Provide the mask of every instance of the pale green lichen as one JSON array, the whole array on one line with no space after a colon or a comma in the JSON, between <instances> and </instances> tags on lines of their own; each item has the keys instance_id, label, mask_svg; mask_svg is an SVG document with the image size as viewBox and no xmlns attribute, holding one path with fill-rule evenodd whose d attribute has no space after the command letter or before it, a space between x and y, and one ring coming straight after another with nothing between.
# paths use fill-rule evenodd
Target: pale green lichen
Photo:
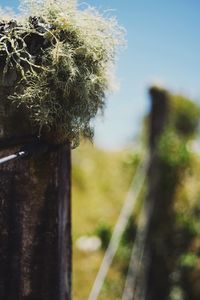
<instances>
[{"instance_id":1,"label":"pale green lichen","mask_svg":"<svg viewBox=\"0 0 200 300\"><path fill-rule=\"evenodd\" d=\"M21 3L23 10L23 21L20 15L20 21L8 32L0 33L0 53L6 57L2 81L10 69L15 69L21 79L16 85L15 93L9 98L19 106L24 105L29 112L30 119L39 130L47 129L59 135L59 140L70 140L73 145L77 144L81 135L91 138L93 133L90 123L97 113L104 108L105 104L106 93L110 90L110 74L115 62L117 48L123 44L124 30L117 23L115 19L102 16L94 8L79 9L74 1L34 1L28 0ZM43 39L41 48L36 53L27 46L27 40L33 38L34 34Z\"/></svg>"}]
</instances>

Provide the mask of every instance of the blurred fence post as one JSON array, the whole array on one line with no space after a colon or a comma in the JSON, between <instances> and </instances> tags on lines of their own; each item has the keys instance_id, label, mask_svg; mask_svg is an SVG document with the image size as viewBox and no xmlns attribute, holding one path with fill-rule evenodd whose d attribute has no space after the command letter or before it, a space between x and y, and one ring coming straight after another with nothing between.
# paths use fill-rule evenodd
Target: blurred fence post
<instances>
[{"instance_id":1,"label":"blurred fence post","mask_svg":"<svg viewBox=\"0 0 200 300\"><path fill-rule=\"evenodd\" d=\"M150 162L148 174L147 187L148 190L146 200L148 202L153 206L149 227L148 237L147 238L145 252L146 256L143 263L147 265L143 266L144 271L142 281L138 283L136 295L141 295L136 299L155 300L166 299L166 295L168 294L168 273L165 254L168 250L162 247L167 247L167 243L168 243L166 234L170 231L170 227L166 230L164 229L165 223L169 225L168 218L169 217L170 195L161 190L162 170L160 167L159 157L157 151L157 144L160 137L164 130L167 123L169 111L169 99L166 91L152 86L149 91L151 103L151 109L149 119L149 136L150 158Z\"/></svg>"},{"instance_id":2,"label":"blurred fence post","mask_svg":"<svg viewBox=\"0 0 200 300\"><path fill-rule=\"evenodd\" d=\"M165 219L161 219L166 212L162 213L160 210L163 204L160 195L160 183L161 173L159 157L157 150L157 146L159 139L165 128L168 120L169 104L168 94L163 90L153 87L149 90L151 102L151 109L148 120L149 148L147 175L147 193L138 220L138 227L131 256L128 273L123 294L123 300L161 300L165 299L163 294L166 276L166 273L160 274L159 267L162 271L163 265L156 266L158 262L160 264L159 257L154 251L159 251L155 241L155 231L156 233L156 237L160 237L160 226ZM161 281L164 285L161 287L162 291L157 285Z\"/></svg>"},{"instance_id":3,"label":"blurred fence post","mask_svg":"<svg viewBox=\"0 0 200 300\"><path fill-rule=\"evenodd\" d=\"M161 176L160 162L157 151L156 152L159 139L165 128L168 120L169 104L168 95L166 91L152 86L149 91L151 103L151 110L149 116L149 120L148 124L149 128L149 167L147 177L147 195L145 201L144 211L145 211L146 224L147 228L142 230L146 230L146 237L144 241L145 244L143 250L141 265L140 269L136 270L138 272L136 282L134 282L133 289L134 300L164 300L167 294L166 289L168 289L167 275L165 270L166 265L163 259L163 254L158 252L164 250L159 247L160 238L166 238L165 234L163 231L162 225L165 221L168 214L165 210L167 208L169 199L162 195L162 190L160 190ZM161 246L165 246L166 242L167 241L161 242Z\"/></svg>"},{"instance_id":4,"label":"blurred fence post","mask_svg":"<svg viewBox=\"0 0 200 300\"><path fill-rule=\"evenodd\" d=\"M151 109L149 119L149 145L151 154L155 153L157 142L162 133L165 128L168 117L169 109L169 101L168 96L166 91L155 87L151 87L149 91L150 98L151 102Z\"/></svg>"},{"instance_id":5,"label":"blurred fence post","mask_svg":"<svg viewBox=\"0 0 200 300\"><path fill-rule=\"evenodd\" d=\"M55 152L48 152L37 157L24 160L17 160L0 166L0 299L5 300L71 300L71 222L70 209L71 173L70 144L61 146ZM11 79L15 80L16 76L12 75L4 88L1 85L0 96L1 101L0 108L1 116L0 121L1 145L5 138L12 137L16 140L21 136L33 133L29 127L26 118L26 113L21 108L13 110L13 106L9 104L7 97L12 90L13 83ZM8 149L1 151L1 156L14 152L17 148L13 146Z\"/></svg>"}]
</instances>

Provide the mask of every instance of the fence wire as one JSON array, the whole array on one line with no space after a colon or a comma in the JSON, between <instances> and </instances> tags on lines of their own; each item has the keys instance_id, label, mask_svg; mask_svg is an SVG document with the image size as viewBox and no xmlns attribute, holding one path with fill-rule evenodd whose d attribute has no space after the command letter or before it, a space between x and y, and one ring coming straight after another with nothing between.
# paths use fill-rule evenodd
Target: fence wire
<instances>
[{"instance_id":1,"label":"fence wire","mask_svg":"<svg viewBox=\"0 0 200 300\"><path fill-rule=\"evenodd\" d=\"M27 153L26 155L26 152L22 151L20 151L14 154L12 154L2 158L0 158L0 165L1 165L7 162L14 160L20 159L24 157L26 157Z\"/></svg>"},{"instance_id":2,"label":"fence wire","mask_svg":"<svg viewBox=\"0 0 200 300\"><path fill-rule=\"evenodd\" d=\"M145 268L148 264L148 251L146 243L147 239L148 231L153 210L154 206L151 201L145 201L143 205L142 210L139 217L138 226L131 256L128 272L123 293L122 300L136 300L140 299L140 300L144 298L144 296L141 296L141 292L145 293L145 283L144 285L145 279ZM138 285L143 286L142 291L140 288L140 295L138 295L138 288L137 290Z\"/></svg>"},{"instance_id":3,"label":"fence wire","mask_svg":"<svg viewBox=\"0 0 200 300\"><path fill-rule=\"evenodd\" d=\"M114 229L110 242L106 251L99 270L94 283L90 294L88 300L95 300L98 298L107 274L119 246L120 241L123 234L127 226L129 220L133 212L136 205L137 200L145 181L148 168L149 164L149 159L147 156L144 161L140 164L133 179L129 190L125 199L125 201Z\"/></svg>"},{"instance_id":4,"label":"fence wire","mask_svg":"<svg viewBox=\"0 0 200 300\"><path fill-rule=\"evenodd\" d=\"M34 142L24 145L19 151L4 157L0 158L0 165L8 162L11 161L20 159L25 158L37 157L37 156L45 153L50 150L52 151L58 149L58 146L56 145L50 145L38 139L37 138ZM11 145L12 141L9 141L10 145ZM14 145L14 144L12 145L13 147ZM2 141L1 142L2 144Z\"/></svg>"}]
</instances>

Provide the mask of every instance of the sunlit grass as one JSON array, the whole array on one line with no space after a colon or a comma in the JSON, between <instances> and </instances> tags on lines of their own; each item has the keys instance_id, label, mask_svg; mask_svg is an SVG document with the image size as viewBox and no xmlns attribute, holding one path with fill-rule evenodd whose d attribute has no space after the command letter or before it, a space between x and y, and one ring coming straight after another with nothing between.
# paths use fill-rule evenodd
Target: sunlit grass
<instances>
[{"instance_id":1,"label":"sunlit grass","mask_svg":"<svg viewBox=\"0 0 200 300\"><path fill-rule=\"evenodd\" d=\"M91 145L86 144L73 151L73 182L72 199L73 213L72 217L73 229L73 238L74 242L79 237L86 234L90 235L95 234L98 228L103 224L112 229L117 219L127 191L129 187L134 168L126 165L126 161L128 160L126 151L118 153L106 152L95 148ZM83 253L76 249L74 244L74 253L73 262L74 270L73 279L74 283L73 287L75 300L82 300L87 299L103 256L103 249L93 253ZM119 263L114 263L109 273L101 294L100 299L120 299L120 293L122 292L123 276L121 268Z\"/></svg>"}]
</instances>

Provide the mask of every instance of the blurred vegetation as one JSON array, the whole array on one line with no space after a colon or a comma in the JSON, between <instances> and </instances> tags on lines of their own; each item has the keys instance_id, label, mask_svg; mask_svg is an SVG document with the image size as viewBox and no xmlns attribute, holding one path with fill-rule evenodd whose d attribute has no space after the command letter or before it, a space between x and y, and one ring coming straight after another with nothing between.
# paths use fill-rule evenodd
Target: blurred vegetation
<instances>
[{"instance_id":1,"label":"blurred vegetation","mask_svg":"<svg viewBox=\"0 0 200 300\"><path fill-rule=\"evenodd\" d=\"M199 107L190 100L182 96L169 94L170 110L168 122L163 134L157 143L161 172L161 185L158 191L170 199L168 212L170 225L168 223L158 229L169 233L169 237L166 241L171 252L167 259L170 266L169 282L170 286L168 300L195 300L200 299L200 291L198 282L200 277L200 207L199 201L200 193L199 179L200 175L200 160L195 146L198 142L199 119L200 113ZM73 152L73 237L74 241L82 235L96 235L101 239L102 249L92 253L86 253L79 250L74 246L74 300L81 300L87 299L106 248L132 178L141 159L141 151L126 150L119 152L112 152L100 150L86 143ZM140 197L138 207L130 220L113 263L107 277L99 298L103 300L108 299L113 300L121 298L137 226L137 219L144 197L145 187ZM161 210L165 211L165 205Z\"/></svg>"},{"instance_id":2,"label":"blurred vegetation","mask_svg":"<svg viewBox=\"0 0 200 300\"><path fill-rule=\"evenodd\" d=\"M96 234L100 239L102 244L102 248L105 250L107 248L112 234L111 229L107 224L101 223L103 224L99 224L95 232Z\"/></svg>"},{"instance_id":3,"label":"blurred vegetation","mask_svg":"<svg viewBox=\"0 0 200 300\"><path fill-rule=\"evenodd\" d=\"M126 194L131 182L134 173L139 161L139 154L133 154L131 150L126 150L119 152L111 152L101 150L88 143L83 143L80 147L73 151L73 188L72 192L73 216L73 238L74 242L82 235L96 235L102 240L102 249L93 253L86 253L82 252L76 248L74 243L74 255L73 259L74 277L74 300L80 300L87 299L103 256L104 251L108 244L112 231L121 209ZM120 247L121 249L117 259L115 259L104 286L101 294L100 299L120 299L123 287L122 270L125 264L128 265L129 257L124 249L126 247ZM128 236L124 236L124 241L129 240Z\"/></svg>"},{"instance_id":4,"label":"blurred vegetation","mask_svg":"<svg viewBox=\"0 0 200 300\"><path fill-rule=\"evenodd\" d=\"M199 130L200 110L198 105L185 97L168 93L169 109L167 123L161 136L157 142L157 148L159 175L159 187L157 191L157 196L160 200L158 206L154 222L159 226L153 233L155 241L154 246L157 253L158 261L154 261L155 265L162 262L165 267L166 273L163 279L165 280L165 293L163 290L163 299L195 300L200 299L200 290L197 285L196 279L200 277L199 259L200 241L199 213L198 209L199 203L199 185L197 182L200 175L199 170L200 163L199 154L194 151L194 142L198 137ZM158 281L157 286L164 284ZM175 291L179 291L179 299ZM177 273L179 276L172 276Z\"/></svg>"}]
</instances>

